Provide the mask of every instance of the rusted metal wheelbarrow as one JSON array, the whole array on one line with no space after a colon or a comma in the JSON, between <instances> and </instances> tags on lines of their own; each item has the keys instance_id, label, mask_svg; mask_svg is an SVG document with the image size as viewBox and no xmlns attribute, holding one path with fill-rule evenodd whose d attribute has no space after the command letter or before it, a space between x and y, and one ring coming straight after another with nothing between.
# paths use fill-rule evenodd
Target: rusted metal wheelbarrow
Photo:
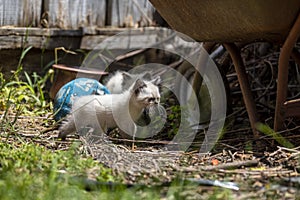
<instances>
[{"instance_id":1,"label":"rusted metal wheelbarrow","mask_svg":"<svg viewBox=\"0 0 300 200\"><path fill-rule=\"evenodd\" d=\"M153 5L172 28L187 35L200 42L215 42L222 43L229 52L233 61L240 85L253 132L254 136L258 136L256 129L256 124L258 121L255 103L254 103L243 61L240 55L240 51L234 43L241 42L268 41L282 45L278 67L277 95L274 125L274 129L278 130L282 128L284 118L293 115L300 116L300 99L290 101L286 101L288 77L288 62L291 55L300 66L300 55L298 51L293 48L300 34L300 0L294 0L285 1L279 0L248 0L244 1L234 0L199 0L195 1L177 0L150 0ZM209 45L207 45L207 50L209 50Z\"/></svg>"}]
</instances>

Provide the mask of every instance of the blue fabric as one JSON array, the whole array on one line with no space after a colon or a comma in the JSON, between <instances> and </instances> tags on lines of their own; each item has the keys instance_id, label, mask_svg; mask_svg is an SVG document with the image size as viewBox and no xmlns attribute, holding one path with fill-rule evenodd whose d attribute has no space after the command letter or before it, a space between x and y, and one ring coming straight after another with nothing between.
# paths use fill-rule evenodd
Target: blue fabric
<instances>
[{"instance_id":1,"label":"blue fabric","mask_svg":"<svg viewBox=\"0 0 300 200\"><path fill-rule=\"evenodd\" d=\"M83 78L79 78L73 80L62 86L56 95L54 101L54 119L57 121L61 119L71 112L72 106L75 98L82 96L91 95L93 94L98 95L110 94L109 90L95 79Z\"/></svg>"}]
</instances>

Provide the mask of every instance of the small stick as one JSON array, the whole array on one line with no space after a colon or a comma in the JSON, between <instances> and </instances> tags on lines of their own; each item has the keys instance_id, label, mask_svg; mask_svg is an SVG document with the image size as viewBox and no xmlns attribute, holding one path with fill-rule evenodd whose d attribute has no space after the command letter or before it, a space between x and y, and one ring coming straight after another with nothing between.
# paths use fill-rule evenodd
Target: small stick
<instances>
[{"instance_id":1,"label":"small stick","mask_svg":"<svg viewBox=\"0 0 300 200\"><path fill-rule=\"evenodd\" d=\"M235 162L222 164L214 166L205 166L197 168L192 168L194 169L188 168L183 168L183 171L186 171L191 172L204 170L205 171L210 171L224 169L233 168L237 168L243 166L253 166L258 164L259 163L259 159L253 159L255 160L241 161L237 161Z\"/></svg>"},{"instance_id":2,"label":"small stick","mask_svg":"<svg viewBox=\"0 0 300 200\"><path fill-rule=\"evenodd\" d=\"M166 141L152 140L137 140L127 139L115 138L111 138L110 136L109 140L123 142L129 142L142 143L157 144L177 144L179 143L175 143L170 141Z\"/></svg>"}]
</instances>

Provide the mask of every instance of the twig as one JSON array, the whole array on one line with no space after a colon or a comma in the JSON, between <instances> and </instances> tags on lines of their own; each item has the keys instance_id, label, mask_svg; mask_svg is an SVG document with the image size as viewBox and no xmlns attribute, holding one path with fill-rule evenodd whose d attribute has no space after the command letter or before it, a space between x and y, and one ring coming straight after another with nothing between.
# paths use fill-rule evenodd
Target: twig
<instances>
[{"instance_id":1,"label":"twig","mask_svg":"<svg viewBox=\"0 0 300 200\"><path fill-rule=\"evenodd\" d=\"M292 153L290 157L286 158L286 160L288 160L292 158L296 157L300 155L300 152L296 152L298 153Z\"/></svg>"},{"instance_id":2,"label":"twig","mask_svg":"<svg viewBox=\"0 0 300 200\"><path fill-rule=\"evenodd\" d=\"M291 149L292 148L288 148L279 146L277 147L281 150L285 150L286 151L298 153L299 151L295 149L299 148L299 147Z\"/></svg>"},{"instance_id":3,"label":"twig","mask_svg":"<svg viewBox=\"0 0 300 200\"><path fill-rule=\"evenodd\" d=\"M7 117L12 118L16 118L17 117L19 119L49 119L49 117L34 116L30 116L20 115L12 115L8 114Z\"/></svg>"},{"instance_id":4,"label":"twig","mask_svg":"<svg viewBox=\"0 0 300 200\"><path fill-rule=\"evenodd\" d=\"M296 126L296 127L288 129L281 131L278 132L279 134L288 132L300 129L300 126Z\"/></svg>"},{"instance_id":5,"label":"twig","mask_svg":"<svg viewBox=\"0 0 300 200\"><path fill-rule=\"evenodd\" d=\"M258 164L259 163L259 159L253 159L255 160L241 161L237 161L235 162L222 164L214 166L205 166L197 168L192 168L186 167L188 168L182 168L181 170L189 172L202 171L200 170L209 171L224 169L232 168L236 168L244 166L254 166Z\"/></svg>"},{"instance_id":6,"label":"twig","mask_svg":"<svg viewBox=\"0 0 300 200\"><path fill-rule=\"evenodd\" d=\"M67 50L63 47L59 47L55 48L55 63L56 65L58 60L57 53L58 50L62 50L67 53L71 54L76 55L77 53L73 51Z\"/></svg>"},{"instance_id":7,"label":"twig","mask_svg":"<svg viewBox=\"0 0 300 200\"><path fill-rule=\"evenodd\" d=\"M91 147L91 145L89 145L87 141L82 137L80 137L80 139L82 142L84 146L85 147L86 147L90 154L92 158L96 158L94 152Z\"/></svg>"},{"instance_id":8,"label":"twig","mask_svg":"<svg viewBox=\"0 0 300 200\"><path fill-rule=\"evenodd\" d=\"M224 143L221 143L219 144L232 149L238 151L239 149L235 147ZM250 128L247 128L247 130L250 130ZM227 132L226 131L226 133L227 133Z\"/></svg>"},{"instance_id":9,"label":"twig","mask_svg":"<svg viewBox=\"0 0 300 200\"><path fill-rule=\"evenodd\" d=\"M203 167L203 170L211 171L214 170L221 170L221 169L223 170L231 168L232 171L232 168L238 168L244 166L255 166L259 163L259 159L255 159L255 160L242 161L238 161L230 163L221 164L216 166L209 166Z\"/></svg>"},{"instance_id":10,"label":"twig","mask_svg":"<svg viewBox=\"0 0 300 200\"><path fill-rule=\"evenodd\" d=\"M137 140L127 139L115 138L111 138L110 136L109 140L121 142L131 142L140 143L155 144L179 144L177 143L176 143L169 141L152 140Z\"/></svg>"},{"instance_id":11,"label":"twig","mask_svg":"<svg viewBox=\"0 0 300 200\"><path fill-rule=\"evenodd\" d=\"M56 130L58 127L56 124L55 126L51 126L53 127L46 128L40 131L40 134L42 134L52 131Z\"/></svg>"}]
</instances>

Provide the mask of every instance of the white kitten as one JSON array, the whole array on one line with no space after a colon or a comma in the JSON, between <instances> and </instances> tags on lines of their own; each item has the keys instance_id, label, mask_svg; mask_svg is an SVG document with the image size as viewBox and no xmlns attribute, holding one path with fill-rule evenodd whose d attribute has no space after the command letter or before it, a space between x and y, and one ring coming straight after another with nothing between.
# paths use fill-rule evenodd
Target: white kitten
<instances>
[{"instance_id":1,"label":"white kitten","mask_svg":"<svg viewBox=\"0 0 300 200\"><path fill-rule=\"evenodd\" d=\"M119 94L125 91L138 79L144 80L145 81L149 81L157 85L161 82L159 74L154 77L152 76L151 72L148 71L140 73L134 72L136 73L130 73L123 71L116 71L105 80L103 81L107 83L105 84L109 91L113 94ZM143 113L137 122L138 125L143 126L147 125L151 122L151 118L149 114L155 115L157 113L153 113L148 110L149 109L144 109Z\"/></svg>"},{"instance_id":2,"label":"white kitten","mask_svg":"<svg viewBox=\"0 0 300 200\"><path fill-rule=\"evenodd\" d=\"M75 100L72 110L72 114L68 115L66 121L59 127L59 138L65 139L67 135L76 132L76 127L80 129L89 126L96 128L100 125L101 133L106 133L109 128L119 127L124 132L130 135L134 135L137 129L135 123L139 119L142 114L144 109L156 105L160 102L159 88L152 83L138 79L132 85L128 90L120 94L112 94L100 96L96 95L83 96ZM97 124L94 123L96 117Z\"/></svg>"}]
</instances>

